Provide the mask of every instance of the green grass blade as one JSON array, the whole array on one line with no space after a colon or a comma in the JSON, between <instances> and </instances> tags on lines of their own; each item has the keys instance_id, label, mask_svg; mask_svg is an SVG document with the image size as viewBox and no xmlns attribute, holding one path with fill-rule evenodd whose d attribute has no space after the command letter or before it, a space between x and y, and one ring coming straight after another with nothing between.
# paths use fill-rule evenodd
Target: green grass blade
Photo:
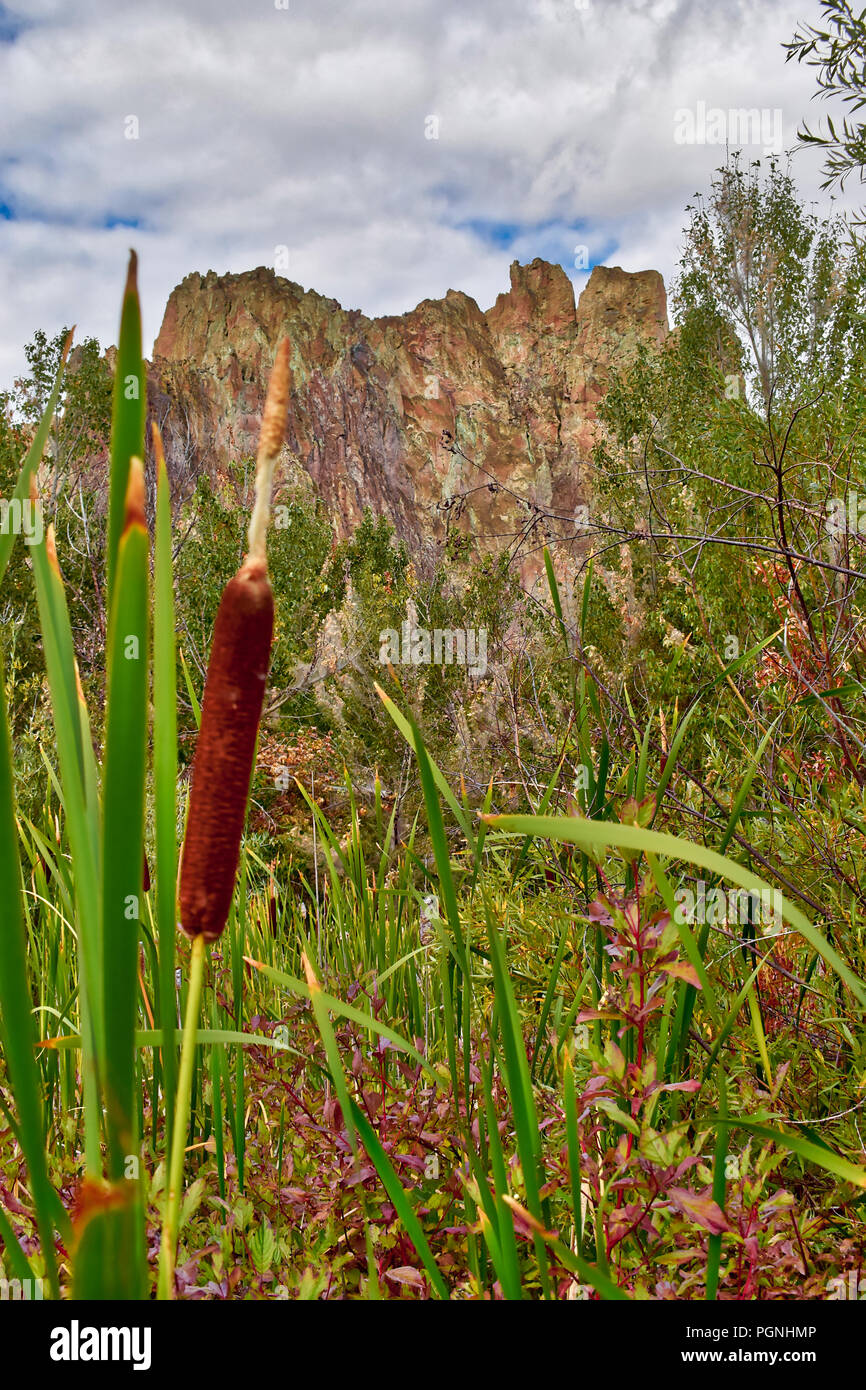
<instances>
[{"instance_id":1,"label":"green grass blade","mask_svg":"<svg viewBox=\"0 0 866 1390\"><path fill-rule=\"evenodd\" d=\"M452 931L463 975L468 984L469 976L469 965L454 884L446 833L437 791L439 785L434 768L419 730L412 719L406 721L409 727L412 745L418 762L427 815L428 830L432 843L440 887L448 921ZM447 800L456 807L457 803L449 789ZM474 847L474 837L468 841Z\"/></svg>"},{"instance_id":2,"label":"green grass blade","mask_svg":"<svg viewBox=\"0 0 866 1390\"><path fill-rule=\"evenodd\" d=\"M489 1066L483 1068L483 1093L487 1135L495 1198L491 1200L488 1215L493 1232L483 1222L482 1229L500 1278L506 1298L516 1300L522 1297L518 1251L512 1211L502 1199L509 1192L508 1175L498 1127L498 1120L493 1097L493 1060ZM490 1236L495 1231L495 1247L490 1244Z\"/></svg>"},{"instance_id":3,"label":"green grass blade","mask_svg":"<svg viewBox=\"0 0 866 1390\"><path fill-rule=\"evenodd\" d=\"M707 869L746 889L760 893L774 891L769 884L737 863L706 847L672 836L632 826L571 818L512 816L487 816L488 824L506 833L529 834L579 845L593 852L609 847L629 849L679 859ZM846 984L862 1007L866 1007L866 987L823 936L798 909L779 893L777 898L783 918L805 938Z\"/></svg>"},{"instance_id":4,"label":"green grass blade","mask_svg":"<svg viewBox=\"0 0 866 1390\"><path fill-rule=\"evenodd\" d=\"M131 482L128 521L120 543L114 610L111 615L107 655L107 689L104 773L103 922L103 975L105 994L106 1047L105 1098L109 1140L109 1173L114 1180L123 1176L125 1156L133 1152L133 1035L137 1020L138 924L141 913L148 683L148 535L139 503L143 503L143 477L138 463L136 470L142 491L140 499Z\"/></svg>"},{"instance_id":5,"label":"green grass blade","mask_svg":"<svg viewBox=\"0 0 866 1390\"><path fill-rule=\"evenodd\" d=\"M192 678L184 652L180 649L179 654L184 681L197 730L201 725L201 705L195 690Z\"/></svg>"},{"instance_id":6,"label":"green grass blade","mask_svg":"<svg viewBox=\"0 0 866 1390\"><path fill-rule=\"evenodd\" d=\"M306 973L310 1000L318 1029L324 1046L330 1072L354 1157L358 1157L357 1137L353 1121L352 1106L338 1045L326 1004L323 999L321 988L307 954L303 953L302 960Z\"/></svg>"},{"instance_id":7,"label":"green grass blade","mask_svg":"<svg viewBox=\"0 0 866 1390\"><path fill-rule=\"evenodd\" d=\"M572 691L572 703L575 708L577 704L577 696L575 664L571 650L568 632L565 624L559 588L549 550L546 545L543 550L543 558L548 586L562 640L566 658L569 664L569 672ZM587 587L591 578L591 569L585 578L583 614L585 620L588 593Z\"/></svg>"},{"instance_id":8,"label":"green grass blade","mask_svg":"<svg viewBox=\"0 0 866 1390\"><path fill-rule=\"evenodd\" d=\"M58 761L62 780L61 797L72 858L79 954L79 992L82 1033L85 1041L83 1071L85 1098L85 1153L89 1175L101 1174L100 1133L100 1108L98 1098L98 1074L104 1054L104 1025L102 1008L100 922L98 870L98 846L94 843L92 815L87 803L87 781L83 774L82 721L76 684L70 625L63 585L53 545L49 556L46 538L31 548L46 671L50 690Z\"/></svg>"},{"instance_id":9,"label":"green grass blade","mask_svg":"<svg viewBox=\"0 0 866 1390\"><path fill-rule=\"evenodd\" d=\"M425 1057L408 1041L393 1029L376 1018L322 990L320 996L326 1008L386 1039L409 1056L422 1067L426 1075L437 1085L442 1085L442 1078ZM302 998L310 998L309 986L299 979L251 958L244 957L248 964L275 982ZM266 1041L257 1035L244 1035L257 1043Z\"/></svg>"},{"instance_id":10,"label":"green grass blade","mask_svg":"<svg viewBox=\"0 0 866 1390\"><path fill-rule=\"evenodd\" d=\"M727 1016L715 1038L712 1050L703 1072L702 1079L706 1080L710 1075L724 1043L736 1023L742 1005L747 1001L754 990L754 985L761 967L768 960L774 949L772 944L768 951L757 963L738 994Z\"/></svg>"},{"instance_id":11,"label":"green grass blade","mask_svg":"<svg viewBox=\"0 0 866 1390\"><path fill-rule=\"evenodd\" d=\"M714 1158L712 1198L720 1210L724 1210L726 1187L726 1169L729 1135L727 1125L721 1124L717 1130ZM709 1237L708 1248L705 1297L707 1301L714 1301L717 1293L722 1243L722 1233ZM724 1074L719 1074L721 1115L727 1117L727 1089Z\"/></svg>"},{"instance_id":12,"label":"green grass blade","mask_svg":"<svg viewBox=\"0 0 866 1390\"><path fill-rule=\"evenodd\" d=\"M100 1296L126 1299L143 1297L145 1273L143 1219L137 1183L129 1179L129 1158L138 1155L136 1073L134 1034L138 1018L139 920L142 914L142 893L149 655L148 535L144 517L144 479L140 460L134 459L130 471L126 521L119 547L107 651L107 686L104 779L102 934L105 1034L104 1099L108 1144L108 1175L114 1183L126 1181L130 1199L105 1223L110 1253Z\"/></svg>"},{"instance_id":13,"label":"green grass blade","mask_svg":"<svg viewBox=\"0 0 866 1390\"><path fill-rule=\"evenodd\" d=\"M573 1217L577 1248L580 1249L583 1235L580 1148L575 1080L571 1049L567 1048L564 1053L563 1066L563 1099L565 1114L567 1146Z\"/></svg>"},{"instance_id":14,"label":"green grass blade","mask_svg":"<svg viewBox=\"0 0 866 1390\"><path fill-rule=\"evenodd\" d=\"M675 769L680 748L692 718L699 708L699 703L697 698L680 721L673 740L658 784L655 790L656 800L656 808L653 818L653 822L659 811L664 793Z\"/></svg>"},{"instance_id":15,"label":"green grass blade","mask_svg":"<svg viewBox=\"0 0 866 1390\"><path fill-rule=\"evenodd\" d=\"M540 1134L527 1056L518 1012L508 971L503 943L485 898L485 910L493 971L497 1016L503 1050L503 1073L514 1117L518 1151L522 1167L528 1209L540 1225L546 1220L539 1193L544 1179ZM543 1286L548 1284L547 1264L539 1236L535 1240Z\"/></svg>"},{"instance_id":16,"label":"green grass blade","mask_svg":"<svg viewBox=\"0 0 866 1390\"><path fill-rule=\"evenodd\" d=\"M474 851L475 837L470 824L440 769L427 753L426 755L431 775L436 786L448 805L468 844ZM375 683L375 689L391 718L409 745L417 752L416 736L417 732L413 722L408 719L399 711L394 703L379 685Z\"/></svg>"},{"instance_id":17,"label":"green grass blade","mask_svg":"<svg viewBox=\"0 0 866 1390\"><path fill-rule=\"evenodd\" d=\"M681 941L688 959L695 969L701 984L705 1004L716 1026L721 1027L722 1019L713 988L706 971L703 959L694 936L686 922L681 919L670 882L653 854L647 854L647 861L663 900L679 932Z\"/></svg>"},{"instance_id":18,"label":"green grass blade","mask_svg":"<svg viewBox=\"0 0 866 1390\"><path fill-rule=\"evenodd\" d=\"M648 766L649 748L652 725L651 719L646 727L640 751L636 776L636 785L635 796L640 801L644 798Z\"/></svg>"},{"instance_id":19,"label":"green grass blade","mask_svg":"<svg viewBox=\"0 0 866 1390\"><path fill-rule=\"evenodd\" d=\"M719 847L719 853L724 853L732 837L765 749L771 736L782 717L781 713L770 726L761 741L741 783L736 797L732 806L728 822Z\"/></svg>"},{"instance_id":20,"label":"green grass blade","mask_svg":"<svg viewBox=\"0 0 866 1390\"><path fill-rule=\"evenodd\" d=\"M550 1012L565 953L569 943L568 921L564 921L556 953L551 968L545 993L540 1010L533 1046L531 1073L533 1080L536 1076L541 1048L541 1042Z\"/></svg>"},{"instance_id":21,"label":"green grass blade","mask_svg":"<svg viewBox=\"0 0 866 1390\"><path fill-rule=\"evenodd\" d=\"M153 640L153 767L157 894L156 914L159 960L159 1021L163 1027L172 1027L175 1016L175 903L177 868L176 824L177 812L177 708L174 598L173 585L170 490L161 441L155 432L157 463L157 495L154 552ZM177 1071L177 1053L172 1045L163 1051L162 1064L166 1122L166 1151L170 1153Z\"/></svg>"},{"instance_id":22,"label":"green grass blade","mask_svg":"<svg viewBox=\"0 0 866 1390\"><path fill-rule=\"evenodd\" d=\"M628 1294L616 1285L610 1277L597 1267L589 1263L566 1246L560 1240L547 1237L547 1243L564 1266L580 1277L583 1282L592 1285L601 1295L604 1300L619 1301L631 1301Z\"/></svg>"}]
</instances>

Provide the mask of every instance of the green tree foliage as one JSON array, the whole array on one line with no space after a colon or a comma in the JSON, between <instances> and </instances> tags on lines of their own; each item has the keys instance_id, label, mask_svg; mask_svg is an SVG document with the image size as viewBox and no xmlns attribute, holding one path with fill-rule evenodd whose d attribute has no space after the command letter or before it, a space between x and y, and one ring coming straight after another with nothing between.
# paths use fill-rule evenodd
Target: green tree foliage
<instances>
[{"instance_id":1,"label":"green tree foliage","mask_svg":"<svg viewBox=\"0 0 866 1390\"><path fill-rule=\"evenodd\" d=\"M763 172L757 163L744 170L736 159L715 178L709 198L694 205L672 303L677 327L660 353L641 352L631 372L616 379L599 412L609 436L598 448L599 480L609 530L630 540L627 561L640 621L640 651L633 653L633 674L651 701L676 691L685 700L726 664L784 624L794 682L790 693L832 688L859 671L860 601L855 572L864 569L862 539L857 529L833 539L827 532L832 501L866 493L862 463L864 444L863 375L866 358L866 263L861 245L852 244L841 221L821 222L799 201L791 178L773 163ZM820 742L828 733L816 727L812 736Z\"/></svg>"},{"instance_id":2,"label":"green tree foliage","mask_svg":"<svg viewBox=\"0 0 866 1390\"><path fill-rule=\"evenodd\" d=\"M866 11L855 13L849 0L821 0L823 27L804 25L784 47L787 61L794 59L818 69L818 95L824 99L839 97L853 114L866 107ZM797 135L803 146L814 146L826 151L824 189L838 184L842 190L849 176L856 171L863 182L863 171L866 166L866 125L861 121L850 121L845 117L840 130L829 116L826 133L812 132L805 123Z\"/></svg>"},{"instance_id":3,"label":"green tree foliage","mask_svg":"<svg viewBox=\"0 0 866 1390\"><path fill-rule=\"evenodd\" d=\"M51 459L58 481L69 472L104 458L110 429L112 374L97 340L91 337L72 349L64 380L50 445ZM65 328L51 338L42 330L38 330L23 350L29 371L15 382L13 390L5 393L3 400L11 415L28 426L33 426L42 416L56 376L69 330Z\"/></svg>"},{"instance_id":4,"label":"green tree foliage","mask_svg":"<svg viewBox=\"0 0 866 1390\"><path fill-rule=\"evenodd\" d=\"M176 599L180 646L193 665L203 672L222 590L240 563L247 543L244 523L251 499L253 471L250 459L232 465L218 487L203 473L180 521L181 542L176 557ZM269 565L275 601L275 635L270 681L273 691L291 689L297 664L312 660L319 625L334 601L330 586L333 566L327 565L333 549L331 527L323 508L310 497L290 493L277 497L268 544ZM290 702L288 712L310 714L310 701Z\"/></svg>"},{"instance_id":5,"label":"green tree foliage","mask_svg":"<svg viewBox=\"0 0 866 1390\"><path fill-rule=\"evenodd\" d=\"M46 457L47 472L40 490L43 526L54 525L83 681L101 686L105 623L101 584L107 449L111 417L112 374L96 339L89 337L71 351ZM10 498L32 430L43 412L58 369L69 330L65 328L51 338L40 329L23 349L28 371L14 382L12 389L0 394L0 496ZM31 723L42 676L42 659L28 546L17 544L7 573L2 626L5 655L15 677L10 709L14 728L21 729Z\"/></svg>"}]
</instances>

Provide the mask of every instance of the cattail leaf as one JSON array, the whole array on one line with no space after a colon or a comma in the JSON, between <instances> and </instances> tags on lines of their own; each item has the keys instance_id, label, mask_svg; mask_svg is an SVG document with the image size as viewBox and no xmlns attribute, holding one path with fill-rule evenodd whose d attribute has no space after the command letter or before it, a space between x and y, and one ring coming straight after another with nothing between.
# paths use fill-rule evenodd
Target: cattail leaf
<instances>
[{"instance_id":1,"label":"cattail leaf","mask_svg":"<svg viewBox=\"0 0 866 1390\"><path fill-rule=\"evenodd\" d=\"M64 586L57 553L53 525L48 525L43 546L34 547L34 566L37 552L47 563L43 570L49 602L46 606L46 620L51 623L53 635L58 648L59 664L57 675L62 682L66 705L71 713L70 723L75 751L78 778L83 788L85 773L81 721L79 705L79 684L76 672L76 662Z\"/></svg>"},{"instance_id":2,"label":"cattail leaf","mask_svg":"<svg viewBox=\"0 0 866 1390\"><path fill-rule=\"evenodd\" d=\"M114 1183L128 1179L126 1167L131 1156L137 1155L134 1030L137 1022L139 926L142 894L149 640L148 631L148 538L144 513L144 480L141 462L135 457L130 465L123 533L121 537L107 651L107 689L103 793L103 857L102 932L105 1035L104 1101L108 1142L108 1173ZM143 1214L137 1201L132 1201L105 1221L113 1243L111 1254L116 1264L111 1274L113 1297L140 1298L142 1291ZM127 1181L130 1193L138 1193L138 1183Z\"/></svg>"},{"instance_id":3,"label":"cattail leaf","mask_svg":"<svg viewBox=\"0 0 866 1390\"><path fill-rule=\"evenodd\" d=\"M94 833L93 813L88 810L81 715L68 610L56 556L49 557L47 537L31 548L34 577L52 709L61 784L58 792L65 815L73 866L73 880L79 939L79 991L83 1045L83 1079L87 1103L85 1107L85 1150L88 1170L93 1176L101 1170L99 1109L96 1078L104 1053L104 1024L102 1006L99 895L99 845Z\"/></svg>"},{"instance_id":4,"label":"cattail leaf","mask_svg":"<svg viewBox=\"0 0 866 1390\"><path fill-rule=\"evenodd\" d=\"M76 696L79 720L85 806L94 854L98 859L99 851L99 829L100 819L99 778L91 731L89 713L81 684L77 661L74 664Z\"/></svg>"},{"instance_id":5,"label":"cattail leaf","mask_svg":"<svg viewBox=\"0 0 866 1390\"><path fill-rule=\"evenodd\" d=\"M107 612L111 613L119 545L125 522L125 511L131 459L135 456L143 460L145 449L146 382L142 351L141 316L137 280L137 255L131 250L123 299L114 378L111 434L110 488L106 564L107 568Z\"/></svg>"},{"instance_id":6,"label":"cattail leaf","mask_svg":"<svg viewBox=\"0 0 866 1390\"><path fill-rule=\"evenodd\" d=\"M153 767L157 894L156 912L159 960L159 1021L162 1027L173 1026L175 1015L175 913L177 866L176 825L177 741L175 619L173 582L170 490L161 437L154 424L154 448L157 464L157 490L154 556L153 637ZM162 1054L163 1086L167 1127L166 1146L170 1152L177 1069L176 1051L173 1045L166 1047Z\"/></svg>"},{"instance_id":7,"label":"cattail leaf","mask_svg":"<svg viewBox=\"0 0 866 1390\"><path fill-rule=\"evenodd\" d=\"M140 1279L137 1292L132 1279L135 1271L117 1267L111 1262L119 1258L132 1258L125 1236L133 1220L135 1205L135 1184L122 1181L109 1183L101 1179L86 1178L79 1189L73 1221L73 1237L71 1243L73 1274L73 1298L77 1300L136 1299L145 1297Z\"/></svg>"}]
</instances>

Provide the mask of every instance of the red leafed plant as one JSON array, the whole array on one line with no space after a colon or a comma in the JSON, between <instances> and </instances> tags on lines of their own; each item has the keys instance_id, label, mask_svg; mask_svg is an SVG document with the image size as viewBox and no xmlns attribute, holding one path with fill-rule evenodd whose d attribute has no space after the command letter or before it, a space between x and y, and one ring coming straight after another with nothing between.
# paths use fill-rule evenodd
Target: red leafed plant
<instances>
[{"instance_id":1,"label":"red leafed plant","mask_svg":"<svg viewBox=\"0 0 866 1390\"><path fill-rule=\"evenodd\" d=\"M715 1173L701 1152L707 1129L696 1117L700 1079L669 1080L668 1028L650 1030L650 1024L665 1006L669 984L681 981L699 990L700 982L693 966L681 954L679 927L659 900L653 878L639 879L634 863L627 865L632 889L618 891L607 882L588 909L588 918L606 932L605 950L616 983L603 992L596 1006L577 1015L578 1026L604 1021L621 1024L602 1049L588 1045L592 1066L576 1102L581 1154L581 1188L586 1211L594 1214L596 1257L630 1293L660 1298L702 1297L710 1242L724 1235L729 1256L722 1274L719 1297L753 1297L789 1265L804 1275L794 1199L788 1192L767 1194L763 1187L774 1166L766 1151L751 1163L728 1158L726 1195L721 1204L713 1195ZM681 1093L692 1098L691 1117L680 1118Z\"/></svg>"}]
</instances>

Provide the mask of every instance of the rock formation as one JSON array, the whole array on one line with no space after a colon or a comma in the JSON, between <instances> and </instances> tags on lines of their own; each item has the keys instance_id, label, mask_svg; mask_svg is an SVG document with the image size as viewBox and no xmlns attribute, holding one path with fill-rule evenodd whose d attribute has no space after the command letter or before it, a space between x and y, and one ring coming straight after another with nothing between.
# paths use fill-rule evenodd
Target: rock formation
<instances>
[{"instance_id":1,"label":"rock formation","mask_svg":"<svg viewBox=\"0 0 866 1390\"><path fill-rule=\"evenodd\" d=\"M426 300L404 315L370 319L262 268L241 275L191 274L172 292L154 348L150 387L152 411L163 421L170 457L218 472L226 460L254 453L269 368L277 342L286 334L291 338L294 386L287 431L287 448L306 470L333 517L338 534L351 532L366 507L389 518L398 533L416 552L443 538L447 523L457 524L485 544L501 544L531 520L533 505L571 518L590 490L595 410L613 367L625 363L639 341L659 344L668 332L665 289L658 272L627 273L618 268L595 267L576 307L571 283L561 267L538 260L511 264L511 286L485 314L468 295L450 289L442 300Z\"/></svg>"}]
</instances>

